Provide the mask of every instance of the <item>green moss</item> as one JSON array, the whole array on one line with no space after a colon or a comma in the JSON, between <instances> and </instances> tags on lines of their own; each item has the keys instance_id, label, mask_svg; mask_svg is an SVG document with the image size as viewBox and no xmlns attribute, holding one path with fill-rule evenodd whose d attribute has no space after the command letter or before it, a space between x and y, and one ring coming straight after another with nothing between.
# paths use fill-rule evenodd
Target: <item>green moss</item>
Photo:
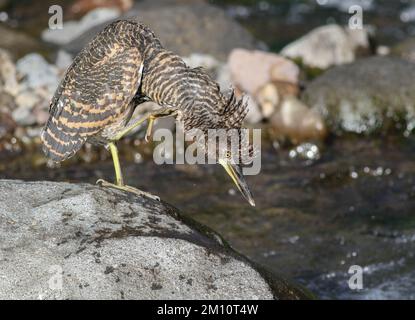
<instances>
[{"instance_id":1,"label":"green moss","mask_svg":"<svg viewBox=\"0 0 415 320\"><path fill-rule=\"evenodd\" d=\"M296 58L291 59L300 69L302 71L304 80L310 81L316 78L322 74L323 74L325 70L317 67L312 67L307 65L303 63L302 57L298 57Z\"/></svg>"}]
</instances>

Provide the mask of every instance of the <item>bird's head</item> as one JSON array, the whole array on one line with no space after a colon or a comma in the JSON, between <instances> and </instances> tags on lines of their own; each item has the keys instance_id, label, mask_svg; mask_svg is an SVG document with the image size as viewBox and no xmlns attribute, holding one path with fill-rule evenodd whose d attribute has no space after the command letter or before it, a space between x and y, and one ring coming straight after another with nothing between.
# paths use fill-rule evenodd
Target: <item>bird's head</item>
<instances>
[{"instance_id":1,"label":"bird's head","mask_svg":"<svg viewBox=\"0 0 415 320\"><path fill-rule=\"evenodd\" d=\"M249 164L252 159L253 154L253 150L252 146L249 142L248 132L242 130L242 124L248 112L247 102L243 97L238 100L235 97L234 90L231 89L229 96L222 111L222 116L221 125L224 129L226 134L225 143L221 144L219 143L217 147L218 161L223 167L244 197L248 201L251 206L255 206L255 202L243 174L243 166Z\"/></svg>"},{"instance_id":2,"label":"bird's head","mask_svg":"<svg viewBox=\"0 0 415 320\"><path fill-rule=\"evenodd\" d=\"M232 89L230 94L221 96L221 107L215 110L218 110L217 118L214 125L210 125L207 129L203 130L202 141L203 139L203 148L208 159L208 163L219 163L225 170L247 201L253 206L255 206L255 202L244 177L243 172L243 167L251 162L253 157L253 148L249 141L248 132L242 128L242 123L248 111L246 101L242 98L237 100Z\"/></svg>"},{"instance_id":3,"label":"bird's head","mask_svg":"<svg viewBox=\"0 0 415 320\"><path fill-rule=\"evenodd\" d=\"M228 153L224 156L219 158L218 162L221 164L230 177L244 197L248 201L251 206L255 206L255 202L253 198L252 194L248 186L244 177L242 169L243 169L243 164L234 161L233 156Z\"/></svg>"}]
</instances>

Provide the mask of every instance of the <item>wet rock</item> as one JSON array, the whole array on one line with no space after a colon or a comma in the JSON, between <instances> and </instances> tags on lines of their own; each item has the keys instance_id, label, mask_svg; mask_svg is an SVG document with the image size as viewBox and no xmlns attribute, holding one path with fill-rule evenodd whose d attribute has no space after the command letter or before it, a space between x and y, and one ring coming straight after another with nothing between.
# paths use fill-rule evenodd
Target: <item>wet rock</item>
<instances>
[{"instance_id":1,"label":"wet rock","mask_svg":"<svg viewBox=\"0 0 415 320\"><path fill-rule=\"evenodd\" d=\"M281 54L287 57L294 58L300 58L303 64L313 67L324 69L330 66L348 63L354 61L357 53L362 51L369 50L369 34L367 29L357 29L353 30L333 24L324 26L318 27L299 39L289 44L281 50Z\"/></svg>"},{"instance_id":2,"label":"wet rock","mask_svg":"<svg viewBox=\"0 0 415 320\"><path fill-rule=\"evenodd\" d=\"M16 124L10 115L7 113L0 112L0 139L7 135L7 134L12 133L16 128Z\"/></svg>"},{"instance_id":3,"label":"wet rock","mask_svg":"<svg viewBox=\"0 0 415 320\"><path fill-rule=\"evenodd\" d=\"M15 299L231 299L271 299L275 298L290 299L311 298L310 294L263 269L255 266L247 259L230 248L218 234L188 218L184 218L178 211L165 203L93 186L46 182L29 182L2 180L0 184L0 285L0 298Z\"/></svg>"},{"instance_id":4,"label":"wet rock","mask_svg":"<svg viewBox=\"0 0 415 320\"><path fill-rule=\"evenodd\" d=\"M295 84L298 82L299 68L291 61L283 57L276 54L259 51L251 51L240 49L234 49L231 53L228 60L231 78L236 86L237 86L242 90L251 94L255 94L260 88L272 80L276 80L290 82Z\"/></svg>"},{"instance_id":5,"label":"wet rock","mask_svg":"<svg viewBox=\"0 0 415 320\"><path fill-rule=\"evenodd\" d=\"M186 57L183 57L184 62L190 67L192 68L201 67L207 71L209 75L210 75L215 79L218 75L223 64L223 63L219 62L217 59L210 55L204 54L194 53Z\"/></svg>"},{"instance_id":6,"label":"wet rock","mask_svg":"<svg viewBox=\"0 0 415 320\"><path fill-rule=\"evenodd\" d=\"M14 101L16 105L12 112L13 119L20 125L25 126L36 125L43 125L47 118L49 102L59 84L62 71L54 65L48 63L43 57L36 53L32 53L25 56L16 62L16 68L18 76L18 91L15 97Z\"/></svg>"},{"instance_id":7,"label":"wet rock","mask_svg":"<svg viewBox=\"0 0 415 320\"><path fill-rule=\"evenodd\" d=\"M80 36L85 32L91 28L104 22L113 20L120 16L120 12L118 9L112 8L98 8L86 14L80 21L66 21L63 29L46 29L43 31L41 36L44 41L60 45L63 45L68 43Z\"/></svg>"},{"instance_id":8,"label":"wet rock","mask_svg":"<svg viewBox=\"0 0 415 320\"><path fill-rule=\"evenodd\" d=\"M163 45L168 49L184 57L188 56L195 52L210 55L221 61L225 61L229 53L232 49L237 47L251 49L257 48L261 46L247 31L231 18L227 16L223 10L209 4L202 2L176 1L163 1L163 6L160 5L159 1L146 1L138 3L126 14L120 17L124 19L131 19L140 21L150 27L160 39ZM81 36L65 46L65 50L72 54L77 54L93 37L98 32L102 30L107 23L92 28Z\"/></svg>"},{"instance_id":9,"label":"wet rock","mask_svg":"<svg viewBox=\"0 0 415 320\"><path fill-rule=\"evenodd\" d=\"M373 57L359 60L354 63L333 68L327 71L308 85L302 96L305 102L324 117L331 130L340 133L344 131L358 133L370 133L390 129L397 129L410 133L415 125L415 64L397 58L383 57Z\"/></svg>"},{"instance_id":10,"label":"wet rock","mask_svg":"<svg viewBox=\"0 0 415 320\"><path fill-rule=\"evenodd\" d=\"M15 107L15 103L14 98L18 91L18 86L16 70L15 66L8 52L0 48L0 137L14 130L15 123L11 117L10 114Z\"/></svg>"},{"instance_id":11,"label":"wet rock","mask_svg":"<svg viewBox=\"0 0 415 320\"><path fill-rule=\"evenodd\" d=\"M195 53L194 53L187 57L183 57L184 62L191 68L202 67L208 70L213 70L219 67L222 64L216 59L210 55Z\"/></svg>"},{"instance_id":12,"label":"wet rock","mask_svg":"<svg viewBox=\"0 0 415 320\"><path fill-rule=\"evenodd\" d=\"M415 62L415 37L411 37L398 44L391 49L391 54L402 58L412 62Z\"/></svg>"},{"instance_id":13,"label":"wet rock","mask_svg":"<svg viewBox=\"0 0 415 320\"><path fill-rule=\"evenodd\" d=\"M258 102L260 105L262 110L262 114L265 118L269 118L274 112L279 104L280 104L281 100L280 94L278 92L278 88L271 83L268 83L259 90L256 96L257 96Z\"/></svg>"},{"instance_id":14,"label":"wet rock","mask_svg":"<svg viewBox=\"0 0 415 320\"><path fill-rule=\"evenodd\" d=\"M17 95L18 89L18 85L17 80L16 69L14 64L8 52L0 48L0 94L7 93L13 96Z\"/></svg>"},{"instance_id":15,"label":"wet rock","mask_svg":"<svg viewBox=\"0 0 415 320\"><path fill-rule=\"evenodd\" d=\"M391 54L391 48L387 46L381 45L380 45L376 47L376 54L382 56L386 56L390 54Z\"/></svg>"},{"instance_id":16,"label":"wet rock","mask_svg":"<svg viewBox=\"0 0 415 320\"><path fill-rule=\"evenodd\" d=\"M28 126L36 124L36 116L33 114L31 109L23 105L18 107L12 112L12 116L15 122L23 126Z\"/></svg>"},{"instance_id":17,"label":"wet rock","mask_svg":"<svg viewBox=\"0 0 415 320\"><path fill-rule=\"evenodd\" d=\"M133 0L76 0L70 7L68 12L72 15L81 16L95 9L100 8L115 8L120 11L124 12L130 9L133 4Z\"/></svg>"},{"instance_id":18,"label":"wet rock","mask_svg":"<svg viewBox=\"0 0 415 320\"><path fill-rule=\"evenodd\" d=\"M232 81L228 64L223 64L217 68L216 82L218 83L222 91L224 91L228 88L232 87Z\"/></svg>"},{"instance_id":19,"label":"wet rock","mask_svg":"<svg viewBox=\"0 0 415 320\"><path fill-rule=\"evenodd\" d=\"M299 89L297 85L288 82L278 81L273 81L260 88L255 95L257 101L261 107L263 116L267 119L271 117L274 112L283 101L287 97L294 97L298 95Z\"/></svg>"},{"instance_id":20,"label":"wet rock","mask_svg":"<svg viewBox=\"0 0 415 320\"><path fill-rule=\"evenodd\" d=\"M17 96L16 101L17 105L20 106L24 107L28 109L32 109L39 101L40 100L38 96L33 93L29 91L23 91Z\"/></svg>"},{"instance_id":21,"label":"wet rock","mask_svg":"<svg viewBox=\"0 0 415 320\"><path fill-rule=\"evenodd\" d=\"M12 56L15 59L19 58L25 54L42 49L41 45L38 41L26 34L4 26L4 25L0 24L0 48L7 48L8 51Z\"/></svg>"},{"instance_id":22,"label":"wet rock","mask_svg":"<svg viewBox=\"0 0 415 320\"><path fill-rule=\"evenodd\" d=\"M55 63L56 67L59 69L59 73L63 78L63 75L66 70L71 64L73 60L73 56L63 50L59 50L57 54L56 60Z\"/></svg>"},{"instance_id":23,"label":"wet rock","mask_svg":"<svg viewBox=\"0 0 415 320\"><path fill-rule=\"evenodd\" d=\"M323 140L327 134L326 127L320 114L310 108L294 96L286 96L270 119L274 134L279 137L283 137L287 138L294 143L298 143L303 141L318 140Z\"/></svg>"},{"instance_id":24,"label":"wet rock","mask_svg":"<svg viewBox=\"0 0 415 320\"><path fill-rule=\"evenodd\" d=\"M51 95L57 87L60 81L58 74L58 70L55 66L50 64L40 55L36 53L32 53L25 56L18 61L16 65L17 72L22 79L20 83L22 90L35 89L42 87L50 89Z\"/></svg>"},{"instance_id":25,"label":"wet rock","mask_svg":"<svg viewBox=\"0 0 415 320\"><path fill-rule=\"evenodd\" d=\"M0 94L0 112L6 113L8 114L14 109L16 105L15 102L14 97L7 93L4 92Z\"/></svg>"},{"instance_id":26,"label":"wet rock","mask_svg":"<svg viewBox=\"0 0 415 320\"><path fill-rule=\"evenodd\" d=\"M35 123L43 126L47 121L50 115L48 111L48 105L44 104L38 104L33 110L33 114L35 119ZM47 108L44 107L47 106Z\"/></svg>"},{"instance_id":27,"label":"wet rock","mask_svg":"<svg viewBox=\"0 0 415 320\"><path fill-rule=\"evenodd\" d=\"M32 111L36 104L40 103L40 98L35 94L29 91L25 91L18 95L15 101L17 106L17 108L13 110L12 115L14 120L20 125L24 126L28 125L32 125L36 123L36 118Z\"/></svg>"},{"instance_id":28,"label":"wet rock","mask_svg":"<svg viewBox=\"0 0 415 320\"><path fill-rule=\"evenodd\" d=\"M248 107L247 105L248 111L245 120L247 123L254 124L258 123L263 119L263 115L260 108L256 102L255 102L254 98L248 95L245 99L247 99Z\"/></svg>"}]
</instances>

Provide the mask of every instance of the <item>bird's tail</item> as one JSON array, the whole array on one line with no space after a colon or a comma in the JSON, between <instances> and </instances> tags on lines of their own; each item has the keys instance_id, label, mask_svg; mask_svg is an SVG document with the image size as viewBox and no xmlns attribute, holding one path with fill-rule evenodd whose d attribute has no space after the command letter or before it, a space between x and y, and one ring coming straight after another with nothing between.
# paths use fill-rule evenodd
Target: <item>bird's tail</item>
<instances>
[{"instance_id":1,"label":"bird's tail","mask_svg":"<svg viewBox=\"0 0 415 320\"><path fill-rule=\"evenodd\" d=\"M43 145L42 149L47 157L56 162L59 162L67 159L74 155L82 146L85 142L86 138L79 136L79 134L69 132L65 132L62 127L59 123L59 120L51 116L48 121L41 133L41 140Z\"/></svg>"}]
</instances>

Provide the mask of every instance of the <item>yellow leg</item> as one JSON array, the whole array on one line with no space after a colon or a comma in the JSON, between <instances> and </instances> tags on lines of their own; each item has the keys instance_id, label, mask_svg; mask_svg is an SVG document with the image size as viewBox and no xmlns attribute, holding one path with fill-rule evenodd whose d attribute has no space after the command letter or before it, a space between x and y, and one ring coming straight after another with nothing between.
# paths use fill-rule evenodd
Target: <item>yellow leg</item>
<instances>
[{"instance_id":1,"label":"yellow leg","mask_svg":"<svg viewBox=\"0 0 415 320\"><path fill-rule=\"evenodd\" d=\"M150 116L151 115L148 115L138 120L131 125L127 127L123 130L121 131L115 136L114 141L118 141L119 140L124 136L126 135L134 129L140 125L147 120Z\"/></svg>"},{"instance_id":2,"label":"yellow leg","mask_svg":"<svg viewBox=\"0 0 415 320\"><path fill-rule=\"evenodd\" d=\"M152 130L154 122L156 118L154 115L150 115L148 121L149 119L148 124L145 136L145 141L148 142L149 142L150 137L152 133Z\"/></svg>"},{"instance_id":3,"label":"yellow leg","mask_svg":"<svg viewBox=\"0 0 415 320\"><path fill-rule=\"evenodd\" d=\"M149 121L148 124L145 137L146 142L148 142L151 135L154 122L157 118L159 118L176 115L176 109L170 108L163 108L153 112L148 115L143 117L124 129L115 136L114 141L117 141L137 127L147 120Z\"/></svg>"},{"instance_id":4,"label":"yellow leg","mask_svg":"<svg viewBox=\"0 0 415 320\"><path fill-rule=\"evenodd\" d=\"M113 161L115 172L116 179L115 180L116 185L121 186L125 185L124 184L124 182L120 164L118 153L118 150L115 144L116 143L109 143L109 147Z\"/></svg>"},{"instance_id":5,"label":"yellow leg","mask_svg":"<svg viewBox=\"0 0 415 320\"><path fill-rule=\"evenodd\" d=\"M119 158L118 154L118 150L115 143L109 143L109 148L112 156L115 172L115 183L111 183L106 181L102 179L97 180L97 184L104 187L108 187L133 193L140 196L145 196L155 200L160 201L159 197L151 194L130 186L125 185L123 179Z\"/></svg>"}]
</instances>

